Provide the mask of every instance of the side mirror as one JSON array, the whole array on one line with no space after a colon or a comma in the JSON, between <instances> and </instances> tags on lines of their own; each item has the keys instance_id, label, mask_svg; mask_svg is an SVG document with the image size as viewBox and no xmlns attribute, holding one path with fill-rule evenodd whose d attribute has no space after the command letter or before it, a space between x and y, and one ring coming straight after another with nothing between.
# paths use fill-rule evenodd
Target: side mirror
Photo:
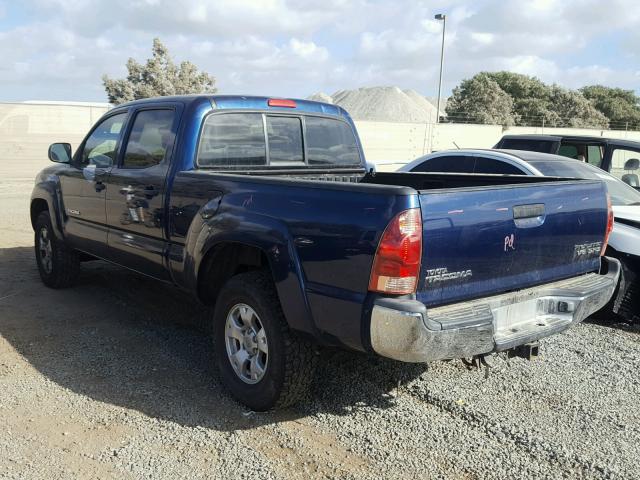
<instances>
[{"instance_id":1,"label":"side mirror","mask_svg":"<svg viewBox=\"0 0 640 480\"><path fill-rule=\"evenodd\" d=\"M631 158L626 161L624 166L624 170L638 170L640 167L640 160L636 158Z\"/></svg>"},{"instance_id":2,"label":"side mirror","mask_svg":"<svg viewBox=\"0 0 640 480\"><path fill-rule=\"evenodd\" d=\"M48 151L48 155L49 159L53 162L60 163L71 163L72 153L71 145L68 143L55 143L50 145Z\"/></svg>"}]
</instances>

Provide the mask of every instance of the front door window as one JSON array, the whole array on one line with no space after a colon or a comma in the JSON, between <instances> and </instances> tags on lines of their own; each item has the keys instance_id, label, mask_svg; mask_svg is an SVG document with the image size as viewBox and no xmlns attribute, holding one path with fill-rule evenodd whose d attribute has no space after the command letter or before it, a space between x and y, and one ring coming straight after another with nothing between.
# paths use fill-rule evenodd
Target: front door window
<instances>
[{"instance_id":1,"label":"front door window","mask_svg":"<svg viewBox=\"0 0 640 480\"><path fill-rule=\"evenodd\" d=\"M109 117L98 125L87 139L84 145L79 161L81 169L93 165L100 168L109 168L114 164L116 157L119 137L126 118L126 113L121 113Z\"/></svg>"}]
</instances>

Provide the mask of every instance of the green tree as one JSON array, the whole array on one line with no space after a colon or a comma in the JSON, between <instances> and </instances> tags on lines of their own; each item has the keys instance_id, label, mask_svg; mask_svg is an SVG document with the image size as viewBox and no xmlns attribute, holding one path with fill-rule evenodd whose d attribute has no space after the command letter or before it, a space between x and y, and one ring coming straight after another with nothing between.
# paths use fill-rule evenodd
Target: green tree
<instances>
[{"instance_id":1,"label":"green tree","mask_svg":"<svg viewBox=\"0 0 640 480\"><path fill-rule=\"evenodd\" d=\"M613 126L617 128L627 127L631 129L636 129L640 128L640 98L631 90L607 87L599 85L594 85L581 88L580 91L584 97L588 99L595 108L606 116Z\"/></svg>"},{"instance_id":2,"label":"green tree","mask_svg":"<svg viewBox=\"0 0 640 480\"><path fill-rule=\"evenodd\" d=\"M497 117L504 120L491 123L526 125L537 125L605 128L609 125L607 117L592 105L587 98L577 91L569 90L556 85L548 85L535 77L504 71L498 72L482 72L463 82L454 91L452 108L447 107L447 113L456 112L471 116L478 120L496 118L496 109L501 113ZM498 105L494 104L493 97L502 99ZM488 95L483 91L488 87L493 94ZM506 113L505 108L510 103L510 110ZM505 95L510 102L504 100ZM455 117L451 116L454 122Z\"/></svg>"},{"instance_id":3,"label":"green tree","mask_svg":"<svg viewBox=\"0 0 640 480\"><path fill-rule=\"evenodd\" d=\"M595 108L580 92L563 88L557 85L550 86L550 93L549 100L554 112L558 115L558 123L550 122L550 125L559 126L566 126L580 128L608 128L609 122L606 116Z\"/></svg>"},{"instance_id":4,"label":"green tree","mask_svg":"<svg viewBox=\"0 0 640 480\"><path fill-rule=\"evenodd\" d=\"M545 122L545 123L558 122L558 115L551 107L549 99L550 95L550 87L535 77L510 72L501 71L488 73L489 77L498 83L501 89L512 98L514 106L513 114L518 125L530 125Z\"/></svg>"},{"instance_id":5,"label":"green tree","mask_svg":"<svg viewBox=\"0 0 640 480\"><path fill-rule=\"evenodd\" d=\"M153 56L143 65L130 58L127 63L128 76L123 79L111 79L105 74L102 79L109 101L114 104L118 104L133 100L151 97L186 94L213 93L217 91L215 78L205 72L199 72L196 66L190 62L184 61L177 67L169 55L168 50L157 37L153 41Z\"/></svg>"},{"instance_id":6,"label":"green tree","mask_svg":"<svg viewBox=\"0 0 640 480\"><path fill-rule=\"evenodd\" d=\"M463 80L459 86L454 88L451 96L447 102L446 111L449 118L455 122L457 116L463 115L475 122L509 126L515 124L515 119L513 115L513 100L507 93L502 90L496 81L490 78L489 74L482 72L469 79Z\"/></svg>"}]
</instances>

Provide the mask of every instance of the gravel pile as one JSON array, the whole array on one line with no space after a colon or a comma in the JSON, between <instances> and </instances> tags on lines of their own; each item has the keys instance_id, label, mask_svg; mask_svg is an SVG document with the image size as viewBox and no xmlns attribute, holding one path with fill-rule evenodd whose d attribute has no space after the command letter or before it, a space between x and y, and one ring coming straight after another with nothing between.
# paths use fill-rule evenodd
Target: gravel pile
<instances>
[{"instance_id":1,"label":"gravel pile","mask_svg":"<svg viewBox=\"0 0 640 480\"><path fill-rule=\"evenodd\" d=\"M325 352L310 399L299 407L275 413L260 414L248 411L228 397L212 367L209 342L192 325L199 311L190 299L166 286L97 261L84 266L79 287L59 292L42 287L34 264L27 208L28 184L15 193L0 190L0 199L5 207L0 222L10 225L0 238L0 478L20 479L93 478L148 478L172 480L181 478L298 479L321 478L364 479L444 478L449 479L562 478L640 478L640 329L619 325L584 324L542 343L541 358L534 362L496 357L488 380L482 371L470 370L459 361L441 362L429 366L404 364L343 352Z\"/></svg>"},{"instance_id":2,"label":"gravel pile","mask_svg":"<svg viewBox=\"0 0 640 480\"><path fill-rule=\"evenodd\" d=\"M312 100L337 104L346 109L355 120L395 122L404 123L428 123L437 121L436 107L423 96L414 90L402 90L397 87L370 87L353 90L341 90L330 96L324 93L317 93L308 98Z\"/></svg>"},{"instance_id":3,"label":"gravel pile","mask_svg":"<svg viewBox=\"0 0 640 480\"><path fill-rule=\"evenodd\" d=\"M333 100L331 96L325 93L321 92L318 92L308 97L308 101L309 100L326 103L333 104Z\"/></svg>"}]
</instances>

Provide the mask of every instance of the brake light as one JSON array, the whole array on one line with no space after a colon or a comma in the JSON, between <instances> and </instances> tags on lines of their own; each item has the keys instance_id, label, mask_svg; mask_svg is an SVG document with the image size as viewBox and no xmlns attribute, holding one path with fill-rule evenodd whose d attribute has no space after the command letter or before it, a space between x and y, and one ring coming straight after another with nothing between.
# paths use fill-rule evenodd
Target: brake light
<instances>
[{"instance_id":1,"label":"brake light","mask_svg":"<svg viewBox=\"0 0 640 480\"><path fill-rule=\"evenodd\" d=\"M290 99L277 99L271 98L273 99L268 99L268 106L272 107L276 107L295 108L297 106L295 101Z\"/></svg>"},{"instance_id":2,"label":"brake light","mask_svg":"<svg viewBox=\"0 0 640 480\"><path fill-rule=\"evenodd\" d=\"M422 221L419 207L403 211L395 216L386 228L379 243L374 260L369 283L369 290L389 294L409 294L415 292L417 286L421 260L422 248Z\"/></svg>"},{"instance_id":3,"label":"brake light","mask_svg":"<svg viewBox=\"0 0 640 480\"><path fill-rule=\"evenodd\" d=\"M612 207L611 199L609 193L607 193L607 208L608 212L607 219L607 225L604 239L601 251L601 257L605 254L606 249L608 245L609 239L614 226L614 215Z\"/></svg>"}]
</instances>

